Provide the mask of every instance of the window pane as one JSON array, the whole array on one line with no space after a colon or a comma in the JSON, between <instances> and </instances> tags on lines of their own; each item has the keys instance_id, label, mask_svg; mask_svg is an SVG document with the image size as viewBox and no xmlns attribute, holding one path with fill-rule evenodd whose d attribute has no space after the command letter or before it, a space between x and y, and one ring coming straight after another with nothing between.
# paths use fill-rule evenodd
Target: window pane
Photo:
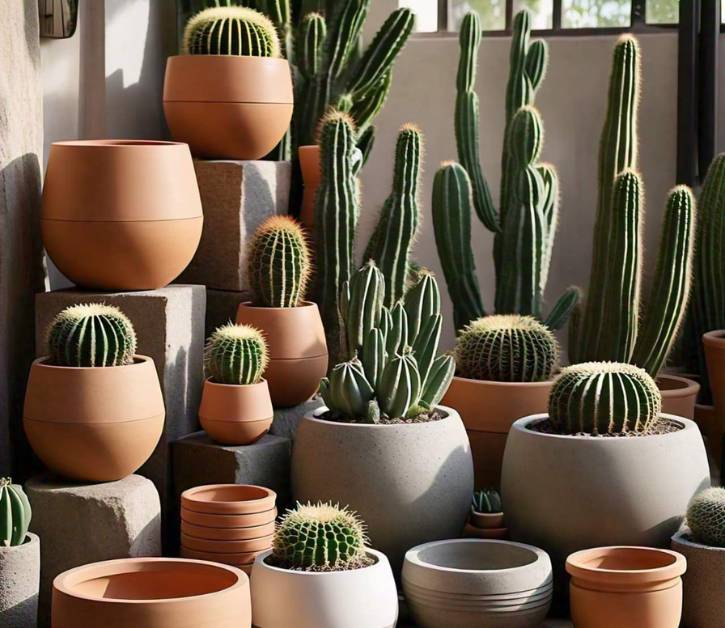
<instances>
[{"instance_id":1,"label":"window pane","mask_svg":"<svg viewBox=\"0 0 725 628\"><path fill-rule=\"evenodd\" d=\"M647 0L646 7L646 22L652 24L677 24L679 21L679 0Z\"/></svg>"},{"instance_id":2,"label":"window pane","mask_svg":"<svg viewBox=\"0 0 725 628\"><path fill-rule=\"evenodd\" d=\"M529 9L532 15L533 29L549 29L553 28L553 0L514 0L513 5L513 10L514 14L518 13L521 9L525 8Z\"/></svg>"},{"instance_id":3,"label":"window pane","mask_svg":"<svg viewBox=\"0 0 725 628\"><path fill-rule=\"evenodd\" d=\"M567 28L629 27L631 19L631 1L627 0L562 0L562 27Z\"/></svg>"},{"instance_id":4,"label":"window pane","mask_svg":"<svg viewBox=\"0 0 725 628\"><path fill-rule=\"evenodd\" d=\"M482 30L505 30L505 0L451 0L451 12L449 24L451 29L458 30L461 21L467 12L474 10L478 12L481 18L482 26Z\"/></svg>"},{"instance_id":5,"label":"window pane","mask_svg":"<svg viewBox=\"0 0 725 628\"><path fill-rule=\"evenodd\" d=\"M416 15L416 19L415 32L436 32L438 29L438 4L437 0L399 0L398 5L402 8L410 8Z\"/></svg>"}]
</instances>

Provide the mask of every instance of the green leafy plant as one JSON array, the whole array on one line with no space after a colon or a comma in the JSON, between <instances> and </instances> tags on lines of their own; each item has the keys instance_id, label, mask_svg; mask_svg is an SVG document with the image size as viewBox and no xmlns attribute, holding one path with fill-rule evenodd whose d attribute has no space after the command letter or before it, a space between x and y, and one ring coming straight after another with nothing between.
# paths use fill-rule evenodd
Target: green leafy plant
<instances>
[{"instance_id":1,"label":"green leafy plant","mask_svg":"<svg viewBox=\"0 0 725 628\"><path fill-rule=\"evenodd\" d=\"M725 489L718 487L705 489L697 494L690 503L687 510L686 520L695 540L705 545L713 547L725 547Z\"/></svg>"},{"instance_id":2,"label":"green leafy plant","mask_svg":"<svg viewBox=\"0 0 725 628\"><path fill-rule=\"evenodd\" d=\"M32 514L32 510L28 498L20 485L13 484L11 478L0 478L0 545L7 547L20 545L25 542Z\"/></svg>"},{"instance_id":3,"label":"green leafy plant","mask_svg":"<svg viewBox=\"0 0 725 628\"><path fill-rule=\"evenodd\" d=\"M268 361L267 345L261 332L252 326L228 323L216 329L209 338L205 347L204 359L206 375L215 383L235 385L247 385L259 383L266 368Z\"/></svg>"},{"instance_id":4,"label":"green leafy plant","mask_svg":"<svg viewBox=\"0 0 725 628\"><path fill-rule=\"evenodd\" d=\"M473 512L491 514L499 513L503 511L501 498L499 492L495 489L482 489L473 493L471 507Z\"/></svg>"}]
</instances>

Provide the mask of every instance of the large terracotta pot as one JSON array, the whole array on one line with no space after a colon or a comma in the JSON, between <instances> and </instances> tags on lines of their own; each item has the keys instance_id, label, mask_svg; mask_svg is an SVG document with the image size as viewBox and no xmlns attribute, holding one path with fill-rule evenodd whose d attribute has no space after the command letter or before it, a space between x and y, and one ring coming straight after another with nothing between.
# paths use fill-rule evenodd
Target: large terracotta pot
<instances>
[{"instance_id":1,"label":"large terracotta pot","mask_svg":"<svg viewBox=\"0 0 725 628\"><path fill-rule=\"evenodd\" d=\"M474 465L476 488L499 487L504 449L509 430L514 421L523 417L548 411L548 395L553 385L552 381L528 383L514 383L476 380L459 377L454 377L447 392L442 400L442 404L455 409L460 415L466 428L470 442Z\"/></svg>"},{"instance_id":2,"label":"large terracotta pot","mask_svg":"<svg viewBox=\"0 0 725 628\"><path fill-rule=\"evenodd\" d=\"M317 190L320 184L321 175L320 162L320 149L319 145L299 146L298 154L304 187L303 194L303 202L299 217L302 224L312 233L314 226L314 207Z\"/></svg>"},{"instance_id":3,"label":"large terracotta pot","mask_svg":"<svg viewBox=\"0 0 725 628\"><path fill-rule=\"evenodd\" d=\"M133 558L106 561L78 567L60 574L53 580L52 628L166 628L186 626L197 628L248 628L252 625L248 576L234 567L202 561L168 558Z\"/></svg>"},{"instance_id":4,"label":"large terracotta pot","mask_svg":"<svg viewBox=\"0 0 725 628\"><path fill-rule=\"evenodd\" d=\"M388 559L380 552L368 548L368 555L376 560L373 565L362 568L342 571L314 572L283 569L269 564L267 560L271 551L257 556L252 572L251 589L254 625L265 628L363 628L393 628L396 624L398 613L398 600L395 582Z\"/></svg>"},{"instance_id":5,"label":"large terracotta pot","mask_svg":"<svg viewBox=\"0 0 725 628\"><path fill-rule=\"evenodd\" d=\"M571 577L570 587L571 613L574 625L578 628L676 628L680 625L682 609L682 576L686 569L686 560L681 554L668 550L632 546L626 547L602 547L580 551L568 557L566 568ZM706 628L698 624L697 628Z\"/></svg>"},{"instance_id":6,"label":"large terracotta pot","mask_svg":"<svg viewBox=\"0 0 725 628\"><path fill-rule=\"evenodd\" d=\"M367 524L371 545L386 554L396 575L400 572L405 552L413 546L426 542L459 536L469 511L473 481L473 468L467 435L458 414L449 408L441 407L446 416L440 420L422 423L402 424L357 424L333 422L306 415L300 423L294 440L292 460L292 488L295 499L302 502L320 500L349 505ZM328 410L323 408L315 414Z\"/></svg>"},{"instance_id":7,"label":"large terracotta pot","mask_svg":"<svg viewBox=\"0 0 725 628\"><path fill-rule=\"evenodd\" d=\"M725 428L725 330L714 330L703 335L703 340L710 386L712 394L715 419L716 438L720 445L720 452L722 452L722 445L721 441ZM718 463L721 457L717 457Z\"/></svg>"},{"instance_id":8,"label":"large terracotta pot","mask_svg":"<svg viewBox=\"0 0 725 628\"><path fill-rule=\"evenodd\" d=\"M293 90L289 64L285 59L248 56L218 55L182 55L168 57L164 84L163 103L165 117L173 138L188 143L194 156L205 158L220 158L244 160L260 159L272 150L282 138L289 127L293 108Z\"/></svg>"},{"instance_id":9,"label":"large terracotta pot","mask_svg":"<svg viewBox=\"0 0 725 628\"><path fill-rule=\"evenodd\" d=\"M231 445L246 445L256 441L268 431L273 419L273 409L266 380L251 385L230 385L218 383L205 379L199 411L200 424L210 437L219 443Z\"/></svg>"},{"instance_id":10,"label":"large terracotta pot","mask_svg":"<svg viewBox=\"0 0 725 628\"><path fill-rule=\"evenodd\" d=\"M179 143L132 140L90 140L82 141L56 142L51 146L44 186L41 222L43 242L50 257L64 275L81 287L104 290L137 290L161 288L177 277L192 259L201 237L203 219L199 192L188 146Z\"/></svg>"},{"instance_id":11,"label":"large terracotta pot","mask_svg":"<svg viewBox=\"0 0 725 628\"><path fill-rule=\"evenodd\" d=\"M692 420L694 419L696 402L700 387L699 383L691 379L680 376L666 374L662 374L656 377L656 382L661 393L662 399L662 412Z\"/></svg>"},{"instance_id":12,"label":"large terracotta pot","mask_svg":"<svg viewBox=\"0 0 725 628\"><path fill-rule=\"evenodd\" d=\"M119 480L136 471L150 457L162 433L165 414L163 398L155 367L152 358L138 355L132 364L113 367L69 367L48 365L47 358L36 359L32 364L26 391L23 418L24 430L33 450L49 469L68 479L93 482Z\"/></svg>"},{"instance_id":13,"label":"large terracotta pot","mask_svg":"<svg viewBox=\"0 0 725 628\"><path fill-rule=\"evenodd\" d=\"M317 305L307 301L302 306L288 308L256 307L248 303L241 303L237 309L236 323L251 325L262 331L267 341L269 357L269 362L264 374L268 383L273 407L290 407L298 405L311 398L317 391L320 379L326 375L328 364L328 354L324 330Z\"/></svg>"}]
</instances>

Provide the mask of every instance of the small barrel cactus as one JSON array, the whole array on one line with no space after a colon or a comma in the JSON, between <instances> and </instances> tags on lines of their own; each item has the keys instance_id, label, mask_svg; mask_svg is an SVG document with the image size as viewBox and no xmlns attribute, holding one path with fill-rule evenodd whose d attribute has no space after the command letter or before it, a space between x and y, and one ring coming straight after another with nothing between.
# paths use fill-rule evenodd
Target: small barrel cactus
<instances>
[{"instance_id":1,"label":"small barrel cactus","mask_svg":"<svg viewBox=\"0 0 725 628\"><path fill-rule=\"evenodd\" d=\"M471 508L474 512L490 514L502 512L502 502L499 492L495 489L485 489L473 492Z\"/></svg>"},{"instance_id":2,"label":"small barrel cactus","mask_svg":"<svg viewBox=\"0 0 725 628\"><path fill-rule=\"evenodd\" d=\"M304 233L301 227L293 218L286 216L274 216L267 219L256 231L250 243L248 255L248 274L249 284L254 296L254 304L265 307L297 307L304 299L311 272L310 254Z\"/></svg>"},{"instance_id":3,"label":"small barrel cactus","mask_svg":"<svg viewBox=\"0 0 725 628\"><path fill-rule=\"evenodd\" d=\"M0 546L16 546L25 542L32 514L31 507L27 497L20 485L13 484L11 478L0 478Z\"/></svg>"},{"instance_id":4,"label":"small barrel cactus","mask_svg":"<svg viewBox=\"0 0 725 628\"><path fill-rule=\"evenodd\" d=\"M695 540L705 545L713 547L725 547L725 489L720 487L714 487L703 490L694 497L688 507L686 517L688 525Z\"/></svg>"},{"instance_id":5,"label":"small barrel cactus","mask_svg":"<svg viewBox=\"0 0 725 628\"><path fill-rule=\"evenodd\" d=\"M136 334L130 321L117 307L96 303L80 304L68 307L59 313L52 322L48 334L48 342L50 361L53 365L73 367L110 367L131 364L136 350Z\"/></svg>"},{"instance_id":6,"label":"small barrel cactus","mask_svg":"<svg viewBox=\"0 0 725 628\"><path fill-rule=\"evenodd\" d=\"M227 55L268 57L275 58L280 56L280 43L274 24L264 14L249 8L233 6L213 7L201 11L189 19L185 28L183 39L183 49L185 54L200 55Z\"/></svg>"},{"instance_id":7,"label":"small barrel cactus","mask_svg":"<svg viewBox=\"0 0 725 628\"><path fill-rule=\"evenodd\" d=\"M281 518L273 538L272 556L279 565L287 568L314 571L345 570L365 565L366 554L365 545L367 541L363 524L355 513L343 508L327 503L308 504L297 504L296 509L290 510Z\"/></svg>"},{"instance_id":8,"label":"small barrel cactus","mask_svg":"<svg viewBox=\"0 0 725 628\"><path fill-rule=\"evenodd\" d=\"M658 421L661 405L661 395L655 381L643 369L629 364L610 362L591 362L565 367L552 388L549 399L549 417L551 423L559 433L618 434L632 432L644 433L650 431Z\"/></svg>"},{"instance_id":9,"label":"small barrel cactus","mask_svg":"<svg viewBox=\"0 0 725 628\"><path fill-rule=\"evenodd\" d=\"M265 340L260 331L250 325L238 325L229 323L216 329L208 340L205 349L205 369L207 376L215 383L238 385L247 385L254 384L259 382L266 368L268 361L268 354Z\"/></svg>"},{"instance_id":10,"label":"small barrel cactus","mask_svg":"<svg viewBox=\"0 0 725 628\"><path fill-rule=\"evenodd\" d=\"M557 364L559 351L558 344L552 332L544 325L531 316L511 315L492 315L478 319L465 327L458 338L455 348L455 356L458 372L463 377L479 380L510 382L533 382L549 380Z\"/></svg>"}]
</instances>

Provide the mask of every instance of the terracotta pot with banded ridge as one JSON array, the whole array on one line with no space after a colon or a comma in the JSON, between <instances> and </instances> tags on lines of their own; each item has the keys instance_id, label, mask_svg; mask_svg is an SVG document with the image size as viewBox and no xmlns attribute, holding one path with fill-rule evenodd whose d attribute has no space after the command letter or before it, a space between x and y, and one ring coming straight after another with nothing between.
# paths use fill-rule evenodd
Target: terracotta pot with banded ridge
<instances>
[{"instance_id":1,"label":"terracotta pot with banded ridge","mask_svg":"<svg viewBox=\"0 0 725 628\"><path fill-rule=\"evenodd\" d=\"M41 222L43 242L48 254L61 272L80 287L103 290L141 290L162 288L176 278L190 262L200 241L203 219L199 192L188 146L180 143L136 140L87 140L55 143L51 146L43 191Z\"/></svg>"},{"instance_id":2,"label":"terracotta pot with banded ridge","mask_svg":"<svg viewBox=\"0 0 725 628\"><path fill-rule=\"evenodd\" d=\"M311 233L314 227L314 206L317 190L320 184L321 175L320 162L320 149L319 145L299 146L298 153L304 186L303 195L303 202L300 214L300 221L303 225Z\"/></svg>"},{"instance_id":3,"label":"terracotta pot with banded ridge","mask_svg":"<svg viewBox=\"0 0 725 628\"><path fill-rule=\"evenodd\" d=\"M723 435L725 424L725 330L714 330L703 335L703 341L707 364L708 374L712 395L715 419L714 420L718 443ZM722 443L721 447L720 454L722 451Z\"/></svg>"},{"instance_id":4,"label":"terracotta pot with banded ridge","mask_svg":"<svg viewBox=\"0 0 725 628\"><path fill-rule=\"evenodd\" d=\"M695 408L697 396L701 387L695 380L680 376L668 374L661 374L655 379L662 396L662 412L668 414L674 415L693 420L695 415Z\"/></svg>"}]
</instances>

